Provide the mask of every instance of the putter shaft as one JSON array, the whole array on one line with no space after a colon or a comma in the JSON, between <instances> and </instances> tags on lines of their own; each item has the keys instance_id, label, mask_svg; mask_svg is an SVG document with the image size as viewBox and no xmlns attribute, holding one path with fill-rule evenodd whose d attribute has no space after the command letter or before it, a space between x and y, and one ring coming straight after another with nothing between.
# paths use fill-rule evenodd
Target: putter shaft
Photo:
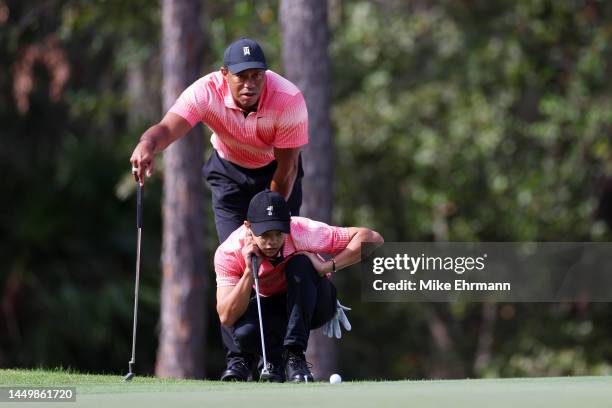
<instances>
[{"instance_id":1,"label":"putter shaft","mask_svg":"<svg viewBox=\"0 0 612 408\"><path fill-rule=\"evenodd\" d=\"M263 360L264 365L260 376L268 376L269 374L266 352L264 336L263 324L261 311L260 296L259 283L257 263L257 257L253 254L251 255L252 267L252 272L254 277L256 293L256 298L258 313L260 330L260 334Z\"/></svg>"},{"instance_id":2,"label":"putter shaft","mask_svg":"<svg viewBox=\"0 0 612 408\"><path fill-rule=\"evenodd\" d=\"M141 247L142 229L138 227L137 246L136 273L135 281L134 308L133 329L132 348L131 359L129 363L130 367L130 373L133 364L135 364L135 353L136 339L137 319L139 288L140 263L141 259Z\"/></svg>"},{"instance_id":3,"label":"putter shaft","mask_svg":"<svg viewBox=\"0 0 612 408\"><path fill-rule=\"evenodd\" d=\"M131 358L128 364L129 366L129 373L124 377L125 381L129 381L134 377L133 368L135 361L136 335L137 327L138 306L140 273L141 255L142 225L143 186L139 184L137 191L137 246L136 267L135 282L134 299L133 322L133 330L132 343Z\"/></svg>"}]
</instances>

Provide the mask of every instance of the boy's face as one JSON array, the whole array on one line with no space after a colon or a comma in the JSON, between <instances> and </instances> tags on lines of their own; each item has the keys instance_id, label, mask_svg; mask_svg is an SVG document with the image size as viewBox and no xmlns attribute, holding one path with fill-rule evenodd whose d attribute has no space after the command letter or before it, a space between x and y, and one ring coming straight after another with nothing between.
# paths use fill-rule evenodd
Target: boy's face
<instances>
[{"instance_id":1,"label":"boy's face","mask_svg":"<svg viewBox=\"0 0 612 408\"><path fill-rule=\"evenodd\" d=\"M264 233L260 236L253 235L255 243L266 257L275 257L284 244L286 234L278 230L272 230Z\"/></svg>"}]
</instances>

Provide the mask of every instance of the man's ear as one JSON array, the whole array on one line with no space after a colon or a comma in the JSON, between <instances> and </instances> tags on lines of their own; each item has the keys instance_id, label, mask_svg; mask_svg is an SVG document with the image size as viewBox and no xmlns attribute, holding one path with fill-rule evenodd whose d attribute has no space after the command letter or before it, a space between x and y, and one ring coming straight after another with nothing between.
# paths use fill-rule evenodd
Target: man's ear
<instances>
[{"instance_id":1,"label":"man's ear","mask_svg":"<svg viewBox=\"0 0 612 408\"><path fill-rule=\"evenodd\" d=\"M220 71L224 77L227 77L228 71L223 65L220 69Z\"/></svg>"}]
</instances>

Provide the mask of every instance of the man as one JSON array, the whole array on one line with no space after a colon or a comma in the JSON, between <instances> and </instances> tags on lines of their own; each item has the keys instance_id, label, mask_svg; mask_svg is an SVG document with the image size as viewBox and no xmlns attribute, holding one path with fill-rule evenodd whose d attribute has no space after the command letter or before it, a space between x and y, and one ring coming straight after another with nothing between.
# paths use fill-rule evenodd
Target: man
<instances>
[{"instance_id":1,"label":"man","mask_svg":"<svg viewBox=\"0 0 612 408\"><path fill-rule=\"evenodd\" d=\"M212 190L212 201L218 238L221 243L244 221L251 198L258 192L268 188L281 194L288 202L292 215L298 215L301 204L301 180L303 173L300 157L300 147L308 143L308 123L306 106L302 95L296 86L279 75L267 69L265 57L261 48L255 41L243 38L229 45L224 53L224 65L220 69L196 81L183 92L161 121L144 132L130 159L134 176L139 183L144 184L144 175L151 176L154 168L154 155L187 133L197 122L204 122L213 132L211 140L214 151L202 170ZM239 349L228 350L228 368L221 379L236 379L234 367L250 364Z\"/></svg>"},{"instance_id":2,"label":"man","mask_svg":"<svg viewBox=\"0 0 612 408\"><path fill-rule=\"evenodd\" d=\"M268 69L262 48L255 41L243 38L229 45L224 54L224 67L196 81L183 92L161 121L144 132L131 157L134 177L140 184L144 183L144 175L150 176L154 168L154 154L162 151L173 142L184 135L198 122L204 122L213 132L211 142L214 148L213 153L204 167L204 173L213 190L213 205L219 242L223 242L231 232L241 224L245 217L248 204L253 195L267 187L282 194L288 201L293 214L298 215L301 202L301 178L303 174L299 158L300 147L308 143L308 124L306 107L302 94L294 84Z\"/></svg>"},{"instance_id":3,"label":"man","mask_svg":"<svg viewBox=\"0 0 612 408\"><path fill-rule=\"evenodd\" d=\"M272 381L314 381L304 356L307 347L310 330L329 324L325 331L331 336L332 326L336 327L336 337L340 336L339 322L343 322L346 329L350 329L341 306L337 300L336 289L328 278L332 274L359 261L362 242L382 243L383 239L377 232L364 228L349 227L345 228L331 226L309 219L290 215L288 205L279 193L267 190L255 195L249 205L246 220L216 251L214 260L217 279L217 311L222 325L228 328L224 333L223 342L229 348L234 346L256 355L261 352L256 299L250 297L254 281L250 259L252 253L258 256L258 271L266 352L271 364ZM327 261L319 257L319 253L330 253L334 257Z\"/></svg>"}]
</instances>

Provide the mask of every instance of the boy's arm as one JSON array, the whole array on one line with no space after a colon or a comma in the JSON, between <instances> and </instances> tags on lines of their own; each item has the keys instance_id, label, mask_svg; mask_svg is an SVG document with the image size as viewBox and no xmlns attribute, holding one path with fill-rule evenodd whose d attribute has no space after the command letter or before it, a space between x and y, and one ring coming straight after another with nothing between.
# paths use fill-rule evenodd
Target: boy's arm
<instances>
[{"instance_id":1,"label":"boy's arm","mask_svg":"<svg viewBox=\"0 0 612 408\"><path fill-rule=\"evenodd\" d=\"M221 324L228 327L233 326L238 319L246 312L249 303L251 291L254 284L253 272L251 264L251 257L254 255L259 257L261 254L258 248L254 243L250 230L249 230L245 239L245 243L241 250L241 255L244 260L245 268L237 284L232 286L221 286L217 288L217 311ZM224 264L220 261L217 267L217 259L215 259L216 268ZM236 263L231 264L236 266Z\"/></svg>"},{"instance_id":2,"label":"boy's arm","mask_svg":"<svg viewBox=\"0 0 612 408\"><path fill-rule=\"evenodd\" d=\"M335 264L335 271L345 268L360 261L361 255L361 243L366 242L380 244L384 242L383 238L378 232L362 227L348 227L349 241L346 247L335 256L332 260L324 261L314 254L310 252L300 252L308 256L316 270L321 276L334 271L334 262Z\"/></svg>"},{"instance_id":3,"label":"boy's arm","mask_svg":"<svg viewBox=\"0 0 612 408\"><path fill-rule=\"evenodd\" d=\"M238 284L234 286L226 286L218 287L216 292L217 304L216 308L220 321L223 326L231 327L245 312L248 306L252 287L254 283L251 267L248 263L247 266Z\"/></svg>"}]
</instances>

